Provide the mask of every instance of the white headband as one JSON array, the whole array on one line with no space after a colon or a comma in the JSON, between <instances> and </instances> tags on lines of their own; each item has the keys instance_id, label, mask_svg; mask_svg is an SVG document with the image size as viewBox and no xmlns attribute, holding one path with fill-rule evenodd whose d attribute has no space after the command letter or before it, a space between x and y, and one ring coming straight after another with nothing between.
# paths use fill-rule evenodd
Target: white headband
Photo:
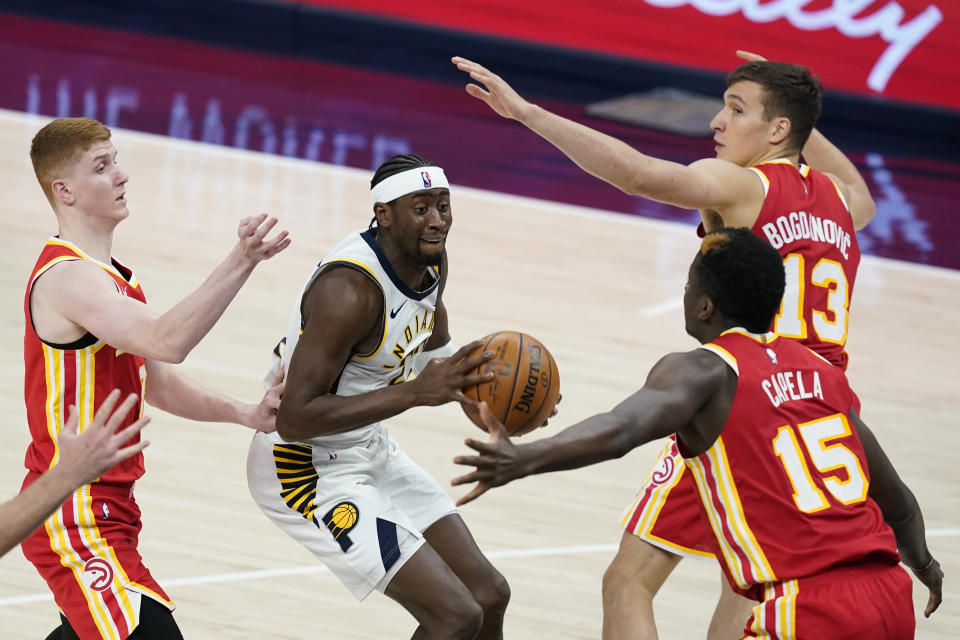
<instances>
[{"instance_id":1,"label":"white headband","mask_svg":"<svg viewBox=\"0 0 960 640\"><path fill-rule=\"evenodd\" d=\"M376 184L371 190L371 205L390 202L402 196L421 190L435 188L450 188L443 169L435 166L428 167L417 167L391 176Z\"/></svg>"}]
</instances>

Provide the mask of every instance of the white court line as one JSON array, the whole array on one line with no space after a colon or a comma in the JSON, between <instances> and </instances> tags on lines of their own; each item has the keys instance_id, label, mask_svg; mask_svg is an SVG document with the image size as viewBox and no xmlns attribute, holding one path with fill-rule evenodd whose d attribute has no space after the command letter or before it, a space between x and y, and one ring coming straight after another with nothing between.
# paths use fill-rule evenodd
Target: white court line
<instances>
[{"instance_id":1,"label":"white court line","mask_svg":"<svg viewBox=\"0 0 960 640\"><path fill-rule=\"evenodd\" d=\"M229 573L164 580L161 585L165 588L229 582L238 582L290 576L326 573L329 571L324 565L314 565ZM484 553L488 559L495 559L525 558L560 555L571 555L585 553L612 552L618 549L619 544L599 544L562 547L546 547L527 549L510 549ZM48 601L53 599L50 593L38 593L4 598L0 599L0 607ZM925 532L928 537L960 536L960 529L932 529Z\"/></svg>"}]
</instances>

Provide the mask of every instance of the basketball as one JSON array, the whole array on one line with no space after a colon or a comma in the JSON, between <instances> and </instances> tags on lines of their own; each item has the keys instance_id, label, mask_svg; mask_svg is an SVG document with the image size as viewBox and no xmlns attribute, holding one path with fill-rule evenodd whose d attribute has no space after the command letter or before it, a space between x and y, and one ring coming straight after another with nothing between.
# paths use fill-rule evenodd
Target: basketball
<instances>
[{"instance_id":1,"label":"basketball","mask_svg":"<svg viewBox=\"0 0 960 640\"><path fill-rule=\"evenodd\" d=\"M481 374L493 371L495 377L491 381L464 388L463 392L470 400L486 402L492 414L502 423L511 436L523 435L541 426L550 416L558 400L560 387L559 373L554 358L543 344L531 336L517 331L500 331L484 337L479 348L469 355L474 356L489 350L496 352L494 358L480 365L476 372ZM472 410L464 407L466 415L482 429L486 430Z\"/></svg>"}]
</instances>

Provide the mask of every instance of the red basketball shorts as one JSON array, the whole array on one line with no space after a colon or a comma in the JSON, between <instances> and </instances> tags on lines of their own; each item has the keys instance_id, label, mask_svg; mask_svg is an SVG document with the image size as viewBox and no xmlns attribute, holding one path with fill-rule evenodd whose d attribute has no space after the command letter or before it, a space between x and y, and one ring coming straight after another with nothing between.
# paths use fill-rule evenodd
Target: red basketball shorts
<instances>
[{"instance_id":1,"label":"red basketball shorts","mask_svg":"<svg viewBox=\"0 0 960 640\"><path fill-rule=\"evenodd\" d=\"M652 471L637 496L625 512L621 523L625 530L654 545L670 552L690 557L715 558L713 551L713 534L703 520L701 501L695 484L678 449L675 436L670 436Z\"/></svg>"},{"instance_id":2,"label":"red basketball shorts","mask_svg":"<svg viewBox=\"0 0 960 640\"><path fill-rule=\"evenodd\" d=\"M138 537L141 528L140 511L132 495L132 485L107 485L96 483L82 487L21 545L24 553L47 583L59 608L81 640L125 640L139 623L141 596L150 597L172 610L174 606L143 564L137 549ZM38 478L39 474L30 472L24 482L25 488Z\"/></svg>"},{"instance_id":3,"label":"red basketball shorts","mask_svg":"<svg viewBox=\"0 0 960 640\"><path fill-rule=\"evenodd\" d=\"M908 640L914 638L915 624L913 610L911 578L901 567L875 563L857 567L847 567L807 578L778 583L764 587L764 601L756 606L745 630L744 639L795 640Z\"/></svg>"}]
</instances>

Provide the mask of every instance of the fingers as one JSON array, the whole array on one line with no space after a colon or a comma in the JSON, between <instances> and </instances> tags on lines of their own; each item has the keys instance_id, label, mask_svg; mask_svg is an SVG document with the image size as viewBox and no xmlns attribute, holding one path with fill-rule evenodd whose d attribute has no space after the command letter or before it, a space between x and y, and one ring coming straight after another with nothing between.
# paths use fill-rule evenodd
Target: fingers
<instances>
[{"instance_id":1,"label":"fingers","mask_svg":"<svg viewBox=\"0 0 960 640\"><path fill-rule=\"evenodd\" d=\"M487 429L491 436L495 437L507 437L507 432L503 424L495 418L487 405L485 401L480 403L479 408L479 415L481 422ZM481 451L481 449L472 445L468 439L467 444L476 450Z\"/></svg>"},{"instance_id":2,"label":"fingers","mask_svg":"<svg viewBox=\"0 0 960 640\"><path fill-rule=\"evenodd\" d=\"M931 590L924 612L924 617L929 618L939 607L942 601L942 596L939 592L935 593Z\"/></svg>"},{"instance_id":3,"label":"fingers","mask_svg":"<svg viewBox=\"0 0 960 640\"><path fill-rule=\"evenodd\" d=\"M116 433L113 438L117 443L121 444L127 442L136 436L145 426L151 422L151 418L148 416L144 416L122 430Z\"/></svg>"},{"instance_id":4,"label":"fingers","mask_svg":"<svg viewBox=\"0 0 960 640\"><path fill-rule=\"evenodd\" d=\"M766 58L758 54L743 50L737 50L736 53L737 56L749 62L758 61L766 61Z\"/></svg>"},{"instance_id":5,"label":"fingers","mask_svg":"<svg viewBox=\"0 0 960 640\"><path fill-rule=\"evenodd\" d=\"M466 474L456 477L451 480L451 485L455 486L477 482L481 480L480 472L475 470Z\"/></svg>"},{"instance_id":6,"label":"fingers","mask_svg":"<svg viewBox=\"0 0 960 640\"><path fill-rule=\"evenodd\" d=\"M494 371L488 371L483 373L471 374L464 376L460 384L461 388L479 384L493 380L495 376ZM476 368L476 366L466 369L471 370Z\"/></svg>"},{"instance_id":7,"label":"fingers","mask_svg":"<svg viewBox=\"0 0 960 640\"><path fill-rule=\"evenodd\" d=\"M452 361L457 362L466 359L470 353L482 345L480 340L475 340L458 349L450 358Z\"/></svg>"},{"instance_id":8,"label":"fingers","mask_svg":"<svg viewBox=\"0 0 960 640\"><path fill-rule=\"evenodd\" d=\"M478 456L455 456L452 461L456 464L466 466L473 466L479 468L485 465L482 457ZM466 441L469 447L471 442L476 442L469 439Z\"/></svg>"},{"instance_id":9,"label":"fingers","mask_svg":"<svg viewBox=\"0 0 960 640\"><path fill-rule=\"evenodd\" d=\"M129 394L124 400L117 410L111 414L106 424L107 430L112 433L118 429L133 407L138 403L139 399L136 394ZM101 409L98 413L103 412L103 406Z\"/></svg>"},{"instance_id":10,"label":"fingers","mask_svg":"<svg viewBox=\"0 0 960 640\"><path fill-rule=\"evenodd\" d=\"M275 372L270 386L274 387L284 382L284 373L285 375L284 367L282 361L278 365Z\"/></svg>"},{"instance_id":11,"label":"fingers","mask_svg":"<svg viewBox=\"0 0 960 640\"><path fill-rule=\"evenodd\" d=\"M136 455L143 451L151 443L146 440L141 440L135 444L119 449L114 464L116 464Z\"/></svg>"},{"instance_id":12,"label":"fingers","mask_svg":"<svg viewBox=\"0 0 960 640\"><path fill-rule=\"evenodd\" d=\"M248 255L256 260L260 260L270 258L287 248L290 243L289 232L285 230L280 232L272 238L264 240L270 232L276 225L279 220L264 213L256 217L244 218L241 222L238 233Z\"/></svg>"},{"instance_id":13,"label":"fingers","mask_svg":"<svg viewBox=\"0 0 960 640\"><path fill-rule=\"evenodd\" d=\"M283 381L278 383L271 387L268 393L271 397L276 399L276 406L272 408L277 408L282 397L285 389L285 382Z\"/></svg>"},{"instance_id":14,"label":"fingers","mask_svg":"<svg viewBox=\"0 0 960 640\"><path fill-rule=\"evenodd\" d=\"M494 449L488 443L479 441L471 438L465 439L465 444L469 447L482 454L494 453ZM475 466L479 466L487 464L486 462L479 458L474 458L475 462L469 463ZM453 460L457 463L457 457Z\"/></svg>"},{"instance_id":15,"label":"fingers","mask_svg":"<svg viewBox=\"0 0 960 640\"><path fill-rule=\"evenodd\" d=\"M242 238L246 238L254 234L259 226L267 217L267 213L263 213L257 216L243 218L240 222L238 230L238 235Z\"/></svg>"},{"instance_id":16,"label":"fingers","mask_svg":"<svg viewBox=\"0 0 960 640\"><path fill-rule=\"evenodd\" d=\"M97 411L94 416L94 424L103 424L107 422L114 409L120 397L121 393L120 389L113 389Z\"/></svg>"},{"instance_id":17,"label":"fingers","mask_svg":"<svg viewBox=\"0 0 960 640\"><path fill-rule=\"evenodd\" d=\"M283 231L273 240L267 244L267 247L264 252L266 257L269 258L279 253L288 247L291 243L288 231Z\"/></svg>"},{"instance_id":18,"label":"fingers","mask_svg":"<svg viewBox=\"0 0 960 640\"><path fill-rule=\"evenodd\" d=\"M478 98L489 104L491 100L491 95L489 92L474 84L467 84L466 89L467 93L473 97Z\"/></svg>"},{"instance_id":19,"label":"fingers","mask_svg":"<svg viewBox=\"0 0 960 640\"><path fill-rule=\"evenodd\" d=\"M477 63L467 59L458 56L454 56L451 60L460 70L466 71L470 71L478 69L485 69Z\"/></svg>"},{"instance_id":20,"label":"fingers","mask_svg":"<svg viewBox=\"0 0 960 640\"><path fill-rule=\"evenodd\" d=\"M68 419L65 424L61 434L66 433L76 435L79 422L78 413L76 406L71 404L68 409Z\"/></svg>"},{"instance_id":21,"label":"fingers","mask_svg":"<svg viewBox=\"0 0 960 640\"><path fill-rule=\"evenodd\" d=\"M474 500L479 497L490 488L479 483L471 492L457 500L456 506L462 506Z\"/></svg>"},{"instance_id":22,"label":"fingers","mask_svg":"<svg viewBox=\"0 0 960 640\"><path fill-rule=\"evenodd\" d=\"M262 241L273 227L277 224L278 220L276 217L268 218L265 223L258 226L252 236L255 241L258 242Z\"/></svg>"}]
</instances>

